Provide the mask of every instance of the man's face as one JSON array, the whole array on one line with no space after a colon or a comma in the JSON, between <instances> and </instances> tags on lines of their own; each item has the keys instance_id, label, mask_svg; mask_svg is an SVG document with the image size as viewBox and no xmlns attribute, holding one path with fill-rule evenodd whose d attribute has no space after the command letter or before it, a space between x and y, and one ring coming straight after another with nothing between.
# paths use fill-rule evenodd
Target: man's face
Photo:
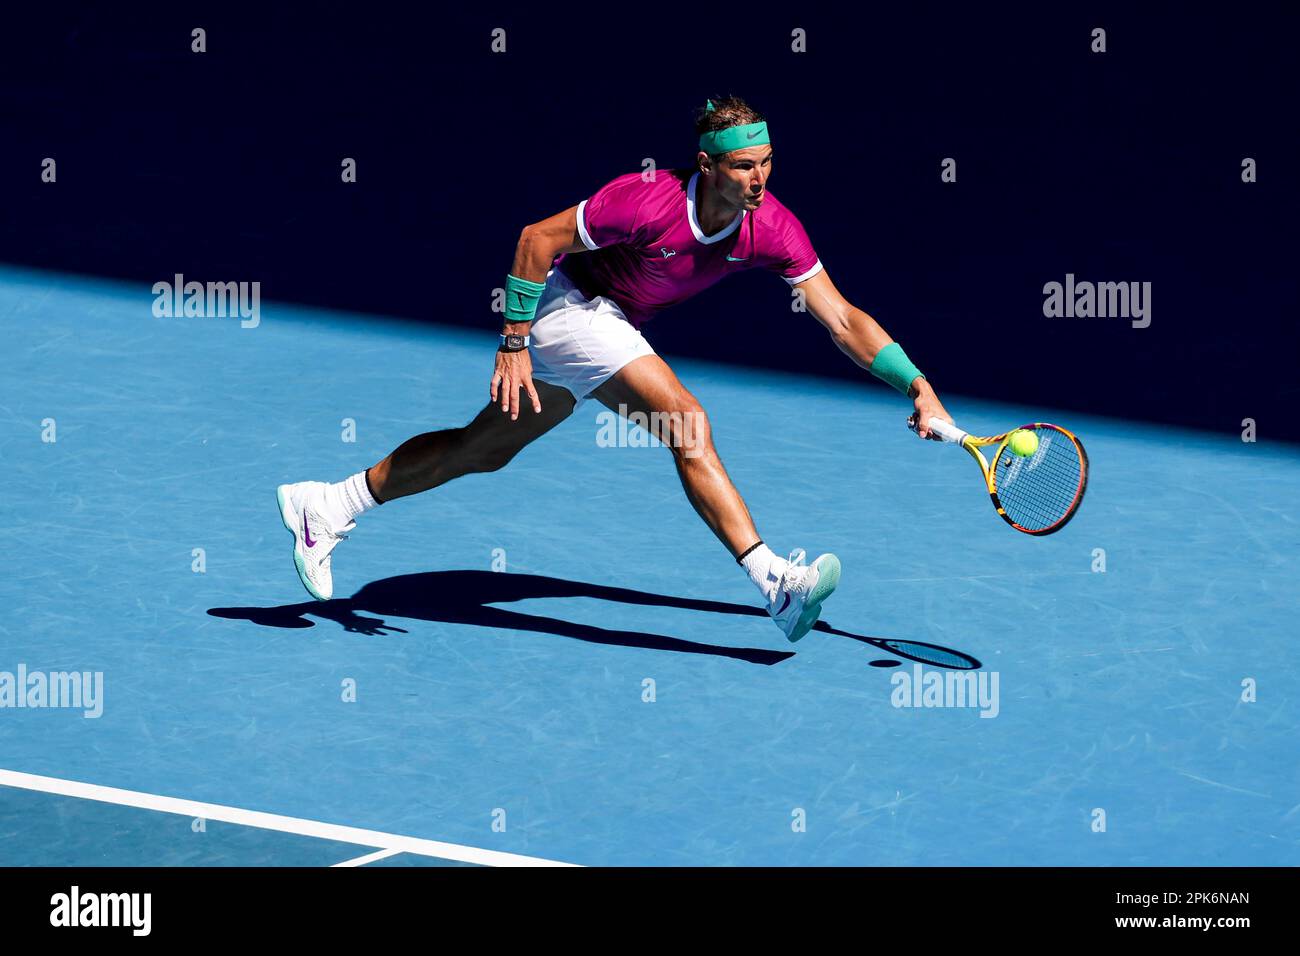
<instances>
[{"instance_id":1,"label":"man's face","mask_svg":"<svg viewBox=\"0 0 1300 956\"><path fill-rule=\"evenodd\" d=\"M772 168L772 146L768 144L734 151L711 164L714 172L712 179L718 192L727 205L752 211L760 207L766 196L766 183Z\"/></svg>"}]
</instances>

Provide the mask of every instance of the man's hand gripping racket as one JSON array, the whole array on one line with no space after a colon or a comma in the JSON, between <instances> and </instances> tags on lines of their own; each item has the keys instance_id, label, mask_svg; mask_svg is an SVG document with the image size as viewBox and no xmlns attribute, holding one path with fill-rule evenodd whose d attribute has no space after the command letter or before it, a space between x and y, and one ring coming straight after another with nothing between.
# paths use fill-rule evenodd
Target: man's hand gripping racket
<instances>
[{"instance_id":1,"label":"man's hand gripping racket","mask_svg":"<svg viewBox=\"0 0 1300 956\"><path fill-rule=\"evenodd\" d=\"M997 512L1016 530L1033 535L1045 535L1060 530L1073 517L1083 499L1088 479L1088 459L1081 441L1068 430L1052 424L1035 422L996 436L983 437L973 436L941 418L931 416L928 421L929 436L960 445L978 462L990 497ZM1017 438L1018 447L1034 449L1029 454L1017 454L1011 446L1011 438L1021 431L1030 433L1034 438ZM979 449L996 445L991 464ZM912 415L907 425L916 432L918 415Z\"/></svg>"}]
</instances>

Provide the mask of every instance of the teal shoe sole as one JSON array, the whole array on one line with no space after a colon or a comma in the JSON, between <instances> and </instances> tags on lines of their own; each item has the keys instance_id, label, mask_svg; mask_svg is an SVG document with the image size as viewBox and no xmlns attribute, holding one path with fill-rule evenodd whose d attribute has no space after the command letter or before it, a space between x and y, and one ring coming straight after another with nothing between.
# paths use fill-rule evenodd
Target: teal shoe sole
<instances>
[{"instance_id":1,"label":"teal shoe sole","mask_svg":"<svg viewBox=\"0 0 1300 956\"><path fill-rule=\"evenodd\" d=\"M834 591L838 585L841 574L841 563L835 554L823 554L812 565L818 572L818 580L811 593L795 629L788 638L791 643L799 641L810 630L819 618L822 604Z\"/></svg>"}]
</instances>

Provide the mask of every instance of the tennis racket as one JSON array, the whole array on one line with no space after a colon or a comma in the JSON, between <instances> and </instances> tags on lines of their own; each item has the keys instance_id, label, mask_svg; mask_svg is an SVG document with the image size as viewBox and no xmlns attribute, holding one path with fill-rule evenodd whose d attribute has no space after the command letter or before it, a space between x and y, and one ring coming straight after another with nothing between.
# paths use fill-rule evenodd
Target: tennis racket
<instances>
[{"instance_id":1,"label":"tennis racket","mask_svg":"<svg viewBox=\"0 0 1300 956\"><path fill-rule=\"evenodd\" d=\"M1033 535L1046 535L1061 530L1077 512L1087 488L1089 465L1084 446L1074 434L1054 424L1035 422L996 436L986 437L974 436L939 418L930 418L928 427L944 441L959 444L978 462L989 494L997 513L1016 530ZM1037 450L1023 458L1009 449L1008 444L1011 434L1022 429L1034 433L1038 441ZM996 445L991 464L979 449ZM910 418L907 425L915 431L916 424Z\"/></svg>"}]
</instances>

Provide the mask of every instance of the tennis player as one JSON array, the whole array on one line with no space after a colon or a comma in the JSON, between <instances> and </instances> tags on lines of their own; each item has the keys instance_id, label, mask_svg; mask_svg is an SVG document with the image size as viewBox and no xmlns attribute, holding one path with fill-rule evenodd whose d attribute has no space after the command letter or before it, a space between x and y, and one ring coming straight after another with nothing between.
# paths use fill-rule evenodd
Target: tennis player
<instances>
[{"instance_id":1,"label":"tennis player","mask_svg":"<svg viewBox=\"0 0 1300 956\"><path fill-rule=\"evenodd\" d=\"M505 315L488 404L468 425L414 436L377 464L335 484L307 481L279 486L277 493L283 522L294 537L294 559L302 584L319 601L332 597L331 553L362 513L385 502L426 491L466 474L498 471L524 447L570 416L577 404L591 397L624 416L640 413L671 452L689 501L761 592L769 613L790 642L799 640L811 628L840 577L840 561L826 553L807 565L801 548L781 559L765 544L715 450L705 411L643 336L641 328L656 312L685 300L733 273L756 268L776 273L805 297L806 307L851 359L913 400L919 433L926 438L931 416L950 420L927 380L874 319L845 300L832 283L798 218L767 190L774 152L765 119L737 96L709 100L697 115L698 150L694 169L665 171L649 179L638 171L613 178L586 201L523 229L505 286Z\"/></svg>"}]
</instances>

